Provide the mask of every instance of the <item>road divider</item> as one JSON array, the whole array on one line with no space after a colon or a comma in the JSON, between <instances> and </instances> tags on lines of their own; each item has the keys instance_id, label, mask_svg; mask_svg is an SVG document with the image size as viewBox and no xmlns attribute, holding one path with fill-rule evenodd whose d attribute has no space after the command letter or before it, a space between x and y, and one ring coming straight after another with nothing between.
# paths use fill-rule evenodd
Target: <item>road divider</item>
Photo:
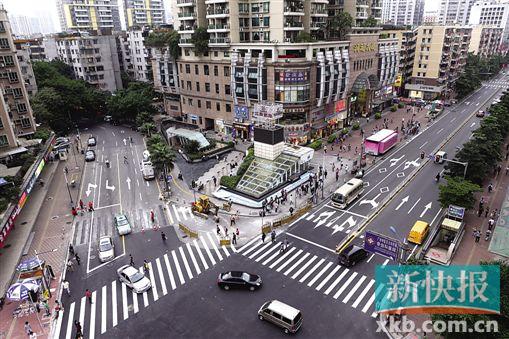
<instances>
[{"instance_id":1,"label":"road divider","mask_svg":"<svg viewBox=\"0 0 509 339\"><path fill-rule=\"evenodd\" d=\"M191 229L182 223L179 223L179 229L182 231L191 238L198 238L198 232L195 231Z\"/></svg>"}]
</instances>

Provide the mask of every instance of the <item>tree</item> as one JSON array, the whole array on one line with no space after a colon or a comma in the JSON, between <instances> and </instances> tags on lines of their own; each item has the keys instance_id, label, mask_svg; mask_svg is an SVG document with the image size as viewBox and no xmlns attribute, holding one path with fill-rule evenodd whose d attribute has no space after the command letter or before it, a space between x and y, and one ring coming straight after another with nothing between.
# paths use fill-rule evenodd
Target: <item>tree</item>
<instances>
[{"instance_id":1,"label":"tree","mask_svg":"<svg viewBox=\"0 0 509 339\"><path fill-rule=\"evenodd\" d=\"M176 59L180 56L181 50L179 46L180 41L180 37L177 31L173 31L170 33L169 40L169 48L171 56L173 56L175 60Z\"/></svg>"},{"instance_id":2,"label":"tree","mask_svg":"<svg viewBox=\"0 0 509 339\"><path fill-rule=\"evenodd\" d=\"M144 90L136 91L138 90L119 90L112 96L108 98L107 103L108 110L115 120L124 121L134 121L140 112L155 112L155 109L152 105L152 97L147 95Z\"/></svg>"},{"instance_id":3,"label":"tree","mask_svg":"<svg viewBox=\"0 0 509 339\"><path fill-rule=\"evenodd\" d=\"M330 34L329 38L334 39L345 40L346 36L349 32L353 24L353 19L349 13L342 11L333 17L329 22L329 26L327 30Z\"/></svg>"},{"instance_id":4,"label":"tree","mask_svg":"<svg viewBox=\"0 0 509 339\"><path fill-rule=\"evenodd\" d=\"M156 130L156 127L154 123L150 122L144 122L139 128L139 129L141 133L147 136L151 136L153 132L157 131Z\"/></svg>"},{"instance_id":5,"label":"tree","mask_svg":"<svg viewBox=\"0 0 509 339\"><path fill-rule=\"evenodd\" d=\"M136 124L139 128L140 127L145 123L153 123L153 117L151 113L144 111L142 112L140 112L136 117Z\"/></svg>"},{"instance_id":6,"label":"tree","mask_svg":"<svg viewBox=\"0 0 509 339\"><path fill-rule=\"evenodd\" d=\"M379 26L378 20L371 16L370 16L363 22L362 22L361 26L364 27L375 27Z\"/></svg>"},{"instance_id":7,"label":"tree","mask_svg":"<svg viewBox=\"0 0 509 339\"><path fill-rule=\"evenodd\" d=\"M149 153L150 151L151 160L155 168L160 171L165 168L170 170L174 168L175 155L171 149L167 145L164 141L154 142L155 138L148 147Z\"/></svg>"},{"instance_id":8,"label":"tree","mask_svg":"<svg viewBox=\"0 0 509 339\"><path fill-rule=\"evenodd\" d=\"M314 40L310 34L306 32L302 31L297 35L295 42L298 43L309 42L313 42Z\"/></svg>"},{"instance_id":9,"label":"tree","mask_svg":"<svg viewBox=\"0 0 509 339\"><path fill-rule=\"evenodd\" d=\"M202 55L208 52L209 48L208 43L209 45L209 33L208 33L206 28L201 27L197 27L191 37L191 41L194 46L194 50L197 55Z\"/></svg>"},{"instance_id":10,"label":"tree","mask_svg":"<svg viewBox=\"0 0 509 339\"><path fill-rule=\"evenodd\" d=\"M65 132L70 129L69 118L65 115L66 103L62 96L54 89L50 87L39 89L39 91L31 98L31 104L36 120L45 123L52 129L57 132Z\"/></svg>"},{"instance_id":11,"label":"tree","mask_svg":"<svg viewBox=\"0 0 509 339\"><path fill-rule=\"evenodd\" d=\"M442 208L448 207L450 205L455 205L469 209L473 208L475 202L474 193L482 191L481 187L467 180L464 180L458 177L446 177L447 183L446 185L439 185L439 200Z\"/></svg>"},{"instance_id":12,"label":"tree","mask_svg":"<svg viewBox=\"0 0 509 339\"><path fill-rule=\"evenodd\" d=\"M183 147L187 154L195 154L199 152L200 144L197 140L190 140L190 141L183 146Z\"/></svg>"}]
</instances>

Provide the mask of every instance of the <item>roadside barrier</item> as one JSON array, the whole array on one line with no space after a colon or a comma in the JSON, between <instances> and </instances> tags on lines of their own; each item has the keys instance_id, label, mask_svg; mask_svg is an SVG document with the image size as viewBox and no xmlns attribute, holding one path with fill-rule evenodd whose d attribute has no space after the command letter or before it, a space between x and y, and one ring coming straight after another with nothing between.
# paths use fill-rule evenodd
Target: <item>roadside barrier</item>
<instances>
[{"instance_id":1,"label":"roadside barrier","mask_svg":"<svg viewBox=\"0 0 509 339\"><path fill-rule=\"evenodd\" d=\"M198 238L198 233L196 231L192 230L188 227L181 223L179 223L179 229L181 230L187 235L192 238Z\"/></svg>"},{"instance_id":2,"label":"roadside barrier","mask_svg":"<svg viewBox=\"0 0 509 339\"><path fill-rule=\"evenodd\" d=\"M230 238L223 238L222 240L221 238L219 242L220 246L229 246L231 245L231 241Z\"/></svg>"},{"instance_id":3,"label":"roadside barrier","mask_svg":"<svg viewBox=\"0 0 509 339\"><path fill-rule=\"evenodd\" d=\"M312 208L312 203L307 203L306 205L299 209L294 212L293 214L287 215L273 221L272 223L272 227L275 228L283 226L285 224L293 222L295 220L300 217Z\"/></svg>"}]
</instances>

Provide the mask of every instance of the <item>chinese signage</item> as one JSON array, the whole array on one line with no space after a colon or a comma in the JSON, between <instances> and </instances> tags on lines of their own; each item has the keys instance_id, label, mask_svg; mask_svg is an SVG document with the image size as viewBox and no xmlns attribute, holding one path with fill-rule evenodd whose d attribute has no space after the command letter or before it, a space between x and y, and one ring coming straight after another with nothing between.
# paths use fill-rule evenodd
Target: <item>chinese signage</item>
<instances>
[{"instance_id":1,"label":"chinese signage","mask_svg":"<svg viewBox=\"0 0 509 339\"><path fill-rule=\"evenodd\" d=\"M253 114L253 118L254 118L260 121L273 121L277 119L282 118L283 114L283 105L281 104L266 103L262 104L258 103L254 105Z\"/></svg>"},{"instance_id":2,"label":"chinese signage","mask_svg":"<svg viewBox=\"0 0 509 339\"><path fill-rule=\"evenodd\" d=\"M463 220L464 215L465 211L465 208L453 205L449 205L448 210L448 216Z\"/></svg>"},{"instance_id":3,"label":"chinese signage","mask_svg":"<svg viewBox=\"0 0 509 339\"><path fill-rule=\"evenodd\" d=\"M249 110L247 106L234 106L234 115L236 119L243 120L247 120L249 116Z\"/></svg>"},{"instance_id":4,"label":"chinese signage","mask_svg":"<svg viewBox=\"0 0 509 339\"><path fill-rule=\"evenodd\" d=\"M399 257L400 249L400 243L396 240L371 231L366 231L364 245L364 249L368 251L373 253L377 253L381 255L389 258L396 261Z\"/></svg>"},{"instance_id":5,"label":"chinese signage","mask_svg":"<svg viewBox=\"0 0 509 339\"><path fill-rule=\"evenodd\" d=\"M341 99L335 103L335 112L338 113L346 109L346 101L345 99Z\"/></svg>"},{"instance_id":6,"label":"chinese signage","mask_svg":"<svg viewBox=\"0 0 509 339\"><path fill-rule=\"evenodd\" d=\"M354 53L374 52L377 50L377 47L375 43L361 43L357 44L354 44L351 49Z\"/></svg>"},{"instance_id":7,"label":"chinese signage","mask_svg":"<svg viewBox=\"0 0 509 339\"><path fill-rule=\"evenodd\" d=\"M375 295L375 307L377 312L388 313L404 313L481 314L500 314L500 267L496 265L457 266L411 265L389 266L377 266L375 277L376 284Z\"/></svg>"},{"instance_id":8,"label":"chinese signage","mask_svg":"<svg viewBox=\"0 0 509 339\"><path fill-rule=\"evenodd\" d=\"M303 70L296 70L294 71L290 70L286 70L284 71L279 73L279 77L280 77L279 81L282 82L305 82L308 80L307 77L307 71Z\"/></svg>"},{"instance_id":9,"label":"chinese signage","mask_svg":"<svg viewBox=\"0 0 509 339\"><path fill-rule=\"evenodd\" d=\"M395 80L394 85L396 87L401 87L402 83L402 75L400 74L398 74Z\"/></svg>"}]
</instances>

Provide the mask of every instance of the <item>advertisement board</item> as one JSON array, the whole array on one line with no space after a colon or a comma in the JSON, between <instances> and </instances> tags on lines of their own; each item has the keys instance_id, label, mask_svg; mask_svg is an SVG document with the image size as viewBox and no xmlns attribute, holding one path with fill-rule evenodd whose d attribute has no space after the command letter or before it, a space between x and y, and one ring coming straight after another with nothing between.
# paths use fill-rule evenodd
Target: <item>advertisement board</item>
<instances>
[{"instance_id":1,"label":"advertisement board","mask_svg":"<svg viewBox=\"0 0 509 339\"><path fill-rule=\"evenodd\" d=\"M397 261L399 257L400 247L400 243L396 240L386 236L376 233L372 231L366 231L364 245L364 249L372 253L377 253L381 255L389 258L395 261Z\"/></svg>"},{"instance_id":2,"label":"advertisement board","mask_svg":"<svg viewBox=\"0 0 509 339\"><path fill-rule=\"evenodd\" d=\"M249 118L249 110L247 106L234 106L234 115L236 119L241 120L248 120Z\"/></svg>"},{"instance_id":3,"label":"advertisement board","mask_svg":"<svg viewBox=\"0 0 509 339\"><path fill-rule=\"evenodd\" d=\"M341 99L335 103L335 112L338 113L346 109L346 99Z\"/></svg>"},{"instance_id":4,"label":"advertisement board","mask_svg":"<svg viewBox=\"0 0 509 339\"><path fill-rule=\"evenodd\" d=\"M254 105L253 114L253 118L254 118L260 121L273 121L283 117L283 104L267 103L258 103Z\"/></svg>"}]
</instances>

